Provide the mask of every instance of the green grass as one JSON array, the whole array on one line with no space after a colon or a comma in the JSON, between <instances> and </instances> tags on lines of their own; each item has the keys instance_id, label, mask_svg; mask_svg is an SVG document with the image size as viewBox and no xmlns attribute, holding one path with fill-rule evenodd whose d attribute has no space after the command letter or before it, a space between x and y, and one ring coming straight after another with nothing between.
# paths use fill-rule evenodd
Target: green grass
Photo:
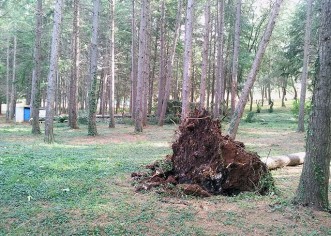
<instances>
[{"instance_id":1,"label":"green grass","mask_svg":"<svg viewBox=\"0 0 331 236\"><path fill-rule=\"evenodd\" d=\"M188 197L176 198L158 194L154 191L143 193L135 193L130 176L130 172L143 170L143 166L164 157L171 152L170 144L174 137L175 126L151 126L144 130L144 134L134 134L132 126L120 125L115 129L108 129L106 124L98 123L98 130L100 135L96 137L87 137L86 125L77 130L71 130L64 124L55 124L56 143L52 145L44 144L42 136L31 136L31 126L26 124L8 125L0 125L0 235L219 235L233 235L249 233L254 234L256 224L262 234L281 235L284 230L279 224L272 228L255 221L274 201L286 202L283 198L287 196L288 186L282 189L284 196L259 196L252 193L244 193L234 197L215 196L207 199ZM272 143L269 142L266 148L253 140L264 141L270 136L270 132L295 132L295 125L286 109L278 110L276 106L274 113L263 112L257 116L257 122L241 124L238 137L242 140L250 141L249 148L260 153L267 153ZM302 221L299 225L302 229L298 232L312 234L316 232L330 233L326 223L314 228ZM282 212L276 211L271 214L288 214L287 205L281 204ZM275 145L276 152L280 152L285 148ZM264 204L264 208L255 209L258 204ZM246 213L256 214L255 219ZM278 178L280 183L286 178ZM285 175L280 171L278 175Z\"/></svg>"}]
</instances>

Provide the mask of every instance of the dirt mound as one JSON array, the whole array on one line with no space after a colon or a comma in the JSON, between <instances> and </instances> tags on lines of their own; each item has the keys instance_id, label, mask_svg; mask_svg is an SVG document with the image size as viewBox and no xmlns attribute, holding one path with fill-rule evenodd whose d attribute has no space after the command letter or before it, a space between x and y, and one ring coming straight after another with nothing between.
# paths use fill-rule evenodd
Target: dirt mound
<instances>
[{"instance_id":1,"label":"dirt mound","mask_svg":"<svg viewBox=\"0 0 331 236\"><path fill-rule=\"evenodd\" d=\"M184 193L202 196L207 196L214 194L232 195L244 191L255 191L262 194L266 193L273 182L272 178L265 164L262 162L257 154L246 151L243 143L231 140L228 136L221 136L220 122L212 119L206 110L201 111L195 110L183 123L179 128L179 137L172 145L173 152L172 156L167 156L166 160L156 162L146 167L152 171L149 173L132 173L132 177L138 180L137 191L161 185L165 187L170 184L177 185Z\"/></svg>"}]
</instances>

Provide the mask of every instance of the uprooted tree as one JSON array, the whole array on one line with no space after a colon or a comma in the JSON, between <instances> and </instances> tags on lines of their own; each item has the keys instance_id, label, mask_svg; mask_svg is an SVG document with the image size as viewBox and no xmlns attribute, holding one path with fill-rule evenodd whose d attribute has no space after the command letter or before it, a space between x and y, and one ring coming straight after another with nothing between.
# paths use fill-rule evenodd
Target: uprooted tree
<instances>
[{"instance_id":1,"label":"uprooted tree","mask_svg":"<svg viewBox=\"0 0 331 236\"><path fill-rule=\"evenodd\" d=\"M172 144L173 154L168 156L165 161L159 161L147 166L151 171L148 173L132 173L132 177L139 181L136 190L147 190L153 187L162 186L166 188L170 185L179 187L184 193L202 196L209 196L213 194L233 195L245 191L252 191L264 194L268 192L274 186L274 182L266 165L262 162L257 154L246 151L243 143L231 139L227 136L222 136L220 126L219 120L212 120L208 112L195 110L189 117L184 120L179 128L178 135L178 139Z\"/></svg>"}]
</instances>

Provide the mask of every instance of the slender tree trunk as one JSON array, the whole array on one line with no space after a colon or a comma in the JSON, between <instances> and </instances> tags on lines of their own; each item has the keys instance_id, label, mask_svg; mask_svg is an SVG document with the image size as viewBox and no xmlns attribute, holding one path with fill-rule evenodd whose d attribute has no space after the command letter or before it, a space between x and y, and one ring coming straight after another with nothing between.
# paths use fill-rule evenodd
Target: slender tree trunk
<instances>
[{"instance_id":1,"label":"slender tree trunk","mask_svg":"<svg viewBox=\"0 0 331 236\"><path fill-rule=\"evenodd\" d=\"M10 110L9 114L10 120L13 120L15 116L16 102L17 95L16 94L16 63L17 45L17 38L15 34L14 37L14 42L13 57L12 74L12 79L11 86L12 84L11 93L10 106Z\"/></svg>"},{"instance_id":2,"label":"slender tree trunk","mask_svg":"<svg viewBox=\"0 0 331 236\"><path fill-rule=\"evenodd\" d=\"M221 106L223 102L224 96L224 78L223 73L224 67L223 54L223 50L224 42L223 44L224 34L224 0L220 0L219 2L218 0L218 21L217 28L218 26L217 32L218 30L217 43L217 71L216 76L215 87L213 115L214 118L218 118L220 116L220 112Z\"/></svg>"},{"instance_id":3,"label":"slender tree trunk","mask_svg":"<svg viewBox=\"0 0 331 236\"><path fill-rule=\"evenodd\" d=\"M256 76L261 64L262 60L264 54L272 33L277 17L279 13L280 7L283 0L276 0L273 7L268 23L263 36L261 40L255 57L250 71L247 78L242 94L237 105L234 113L232 116L231 121L229 125L228 132L229 136L233 139L235 139L241 118L243 114L246 103L251 89L256 79Z\"/></svg>"},{"instance_id":4,"label":"slender tree trunk","mask_svg":"<svg viewBox=\"0 0 331 236\"><path fill-rule=\"evenodd\" d=\"M45 134L44 141L47 143L53 143L54 141L53 125L54 113L54 104L55 98L56 82L58 62L58 57L60 38L60 28L61 24L63 0L56 0L55 7L54 18L54 22L52 36L50 64L48 79L47 90L47 102L46 109L45 130Z\"/></svg>"},{"instance_id":5,"label":"slender tree trunk","mask_svg":"<svg viewBox=\"0 0 331 236\"><path fill-rule=\"evenodd\" d=\"M305 114L304 109L305 105L306 91L308 74L309 54L310 39L311 29L312 6L312 1L314 0L307 0L306 21L305 31L304 48L303 68L301 78L301 86L300 103L298 121L298 127L297 131L300 132L304 132L304 120Z\"/></svg>"},{"instance_id":6,"label":"slender tree trunk","mask_svg":"<svg viewBox=\"0 0 331 236\"><path fill-rule=\"evenodd\" d=\"M10 96L11 98L10 89L10 78L9 80L10 74L10 36L8 36L7 41L7 49L6 66L6 122L9 122L10 120L9 116L10 110Z\"/></svg>"},{"instance_id":7,"label":"slender tree trunk","mask_svg":"<svg viewBox=\"0 0 331 236\"><path fill-rule=\"evenodd\" d=\"M140 20L139 39L139 44L138 65L137 88L137 94L135 108L135 132L142 132L143 130L143 102L145 74L146 74L145 70L146 68L144 64L146 55L147 43L146 38L147 40L147 31L149 6L150 2L149 0L142 0Z\"/></svg>"},{"instance_id":8,"label":"slender tree trunk","mask_svg":"<svg viewBox=\"0 0 331 236\"><path fill-rule=\"evenodd\" d=\"M313 101L312 112L309 123L306 142L306 155L302 173L296 195L295 201L302 205L311 207L320 210L329 210L328 192L330 173L331 147L331 93L331 32L331 0L323 0L321 7L322 11L319 41L319 65L318 74L315 83L313 95Z\"/></svg>"},{"instance_id":9,"label":"slender tree trunk","mask_svg":"<svg viewBox=\"0 0 331 236\"><path fill-rule=\"evenodd\" d=\"M132 36L131 51L131 96L130 109L132 116L132 118L135 118L135 113L136 109L135 104L136 106L137 88L137 62L136 49L137 45L136 28L135 8L135 0L132 0L132 12L131 31Z\"/></svg>"},{"instance_id":10,"label":"slender tree trunk","mask_svg":"<svg viewBox=\"0 0 331 236\"><path fill-rule=\"evenodd\" d=\"M193 26L194 4L194 0L188 0L187 5L186 17L185 28L184 54L184 57L183 64L184 62L183 75L182 98L182 111L181 118L182 122L186 119L189 114L189 98L191 79L191 68L192 46L192 36Z\"/></svg>"},{"instance_id":11,"label":"slender tree trunk","mask_svg":"<svg viewBox=\"0 0 331 236\"><path fill-rule=\"evenodd\" d=\"M164 102L165 95L166 75L166 57L165 36L165 0L162 0L161 4L161 8L160 29L160 65L159 74L158 95L158 99L157 116L160 117L162 110L162 105Z\"/></svg>"},{"instance_id":12,"label":"slender tree trunk","mask_svg":"<svg viewBox=\"0 0 331 236\"><path fill-rule=\"evenodd\" d=\"M80 47L79 42L79 34L80 30L79 17L79 4L80 4L79 0L74 0L74 5L73 28L73 41L72 56L71 75L69 89L69 108L68 106L69 114L68 113L69 117L68 116L69 122L69 127L73 129L78 129L77 116L77 102L78 86L77 86L79 75L79 62L80 58L79 47Z\"/></svg>"},{"instance_id":13,"label":"slender tree trunk","mask_svg":"<svg viewBox=\"0 0 331 236\"><path fill-rule=\"evenodd\" d=\"M34 60L34 67L32 79L31 100L31 104L32 130L32 134L41 134L41 131L39 123L39 119L40 97L40 92L41 70L41 47L42 13L42 0L38 0L36 4L36 28L35 37Z\"/></svg>"},{"instance_id":14,"label":"slender tree trunk","mask_svg":"<svg viewBox=\"0 0 331 236\"><path fill-rule=\"evenodd\" d=\"M110 114L109 128L115 128L114 107L114 99L115 79L115 31L114 33L115 27L115 0L109 0L110 8L110 62L109 69L110 67L109 86L110 95L109 98L109 116Z\"/></svg>"},{"instance_id":15,"label":"slender tree trunk","mask_svg":"<svg viewBox=\"0 0 331 236\"><path fill-rule=\"evenodd\" d=\"M285 82L284 80L283 83L281 87L282 93L282 99L281 97L282 101L282 107L286 107L285 103L286 95L287 81L288 78L285 78Z\"/></svg>"},{"instance_id":16,"label":"slender tree trunk","mask_svg":"<svg viewBox=\"0 0 331 236\"><path fill-rule=\"evenodd\" d=\"M147 119L148 91L148 84L150 73L150 69L151 43L151 33L150 35L151 29L151 23L150 25L151 19L150 8L148 5L146 8L147 23L146 26L146 43L145 47L144 70L144 76L143 95L142 103L143 121L142 119L143 126L147 126Z\"/></svg>"},{"instance_id":17,"label":"slender tree trunk","mask_svg":"<svg viewBox=\"0 0 331 236\"><path fill-rule=\"evenodd\" d=\"M294 93L293 99L296 100L297 100L297 91L294 80L292 77L291 82L291 83Z\"/></svg>"},{"instance_id":18,"label":"slender tree trunk","mask_svg":"<svg viewBox=\"0 0 331 236\"><path fill-rule=\"evenodd\" d=\"M93 11L92 28L91 51L90 72L90 76L91 86L89 92L89 106L88 129L88 135L91 136L95 136L98 134L97 131L96 121L97 103L97 73L98 51L98 43L97 38L98 40L99 20L99 14L100 0L94 0L93 5L94 3Z\"/></svg>"},{"instance_id":19,"label":"slender tree trunk","mask_svg":"<svg viewBox=\"0 0 331 236\"><path fill-rule=\"evenodd\" d=\"M265 88L262 84L261 89L261 105L263 108L264 102L264 92Z\"/></svg>"},{"instance_id":20,"label":"slender tree trunk","mask_svg":"<svg viewBox=\"0 0 331 236\"><path fill-rule=\"evenodd\" d=\"M169 60L167 64L167 68L164 95L161 112L159 118L158 125L161 126L164 124L164 120L168 102L170 94L171 85L173 74L174 61L176 52L177 43L179 36L180 25L181 17L181 10L182 2L183 1L179 0L178 3L176 20L175 31L174 39L170 52Z\"/></svg>"},{"instance_id":21,"label":"slender tree trunk","mask_svg":"<svg viewBox=\"0 0 331 236\"><path fill-rule=\"evenodd\" d=\"M204 40L203 44L202 63L201 81L200 84L200 109L205 108L206 87L206 81L208 70L208 63L209 43L210 23L210 0L207 0L207 3L206 3L204 12L205 16L205 25Z\"/></svg>"},{"instance_id":22,"label":"slender tree trunk","mask_svg":"<svg viewBox=\"0 0 331 236\"><path fill-rule=\"evenodd\" d=\"M241 11L241 0L237 0L236 13L235 29L234 38L233 60L232 63L232 74L231 93L231 116L234 112L236 103L237 89L238 66L239 58L240 41Z\"/></svg>"},{"instance_id":23,"label":"slender tree trunk","mask_svg":"<svg viewBox=\"0 0 331 236\"><path fill-rule=\"evenodd\" d=\"M249 111L252 111L253 103L253 92L251 89L249 96L250 94L250 107Z\"/></svg>"},{"instance_id":24,"label":"slender tree trunk","mask_svg":"<svg viewBox=\"0 0 331 236\"><path fill-rule=\"evenodd\" d=\"M150 77L149 75L149 88L148 105L148 114L151 114L152 112L153 103L154 87L154 80L156 67L157 51L158 39L158 35L157 33L155 37L154 52L153 60L152 73Z\"/></svg>"}]
</instances>

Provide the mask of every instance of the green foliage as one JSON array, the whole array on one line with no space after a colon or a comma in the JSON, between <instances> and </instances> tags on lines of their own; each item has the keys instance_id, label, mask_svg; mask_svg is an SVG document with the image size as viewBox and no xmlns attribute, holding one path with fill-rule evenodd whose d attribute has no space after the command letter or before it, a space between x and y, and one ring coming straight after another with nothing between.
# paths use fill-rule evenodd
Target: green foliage
<instances>
[{"instance_id":1,"label":"green foliage","mask_svg":"<svg viewBox=\"0 0 331 236\"><path fill-rule=\"evenodd\" d=\"M260 177L260 179L258 189L257 193L258 192L265 194L274 194L278 191L277 190L275 186L275 182L273 177L270 171L266 171L268 172L266 173Z\"/></svg>"},{"instance_id":2,"label":"green foliage","mask_svg":"<svg viewBox=\"0 0 331 236\"><path fill-rule=\"evenodd\" d=\"M297 118L298 118L300 106L300 100L295 100L294 102L293 100L291 111L294 117ZM305 106L304 111L305 115L310 114L312 107L312 102L313 101L309 100L305 102Z\"/></svg>"},{"instance_id":3,"label":"green foliage","mask_svg":"<svg viewBox=\"0 0 331 236\"><path fill-rule=\"evenodd\" d=\"M179 124L180 122L180 117L177 115L172 114L168 114L167 116L166 114L165 120L165 124Z\"/></svg>"},{"instance_id":4,"label":"green foliage","mask_svg":"<svg viewBox=\"0 0 331 236\"><path fill-rule=\"evenodd\" d=\"M166 115L168 114L177 115L181 114L182 101L181 103L181 101L173 100L169 100L167 105L166 114Z\"/></svg>"},{"instance_id":5,"label":"green foliage","mask_svg":"<svg viewBox=\"0 0 331 236\"><path fill-rule=\"evenodd\" d=\"M118 118L117 121L118 124L123 124L132 126L133 124L134 126L134 120L132 118L126 117L121 117L123 118Z\"/></svg>"},{"instance_id":6,"label":"green foliage","mask_svg":"<svg viewBox=\"0 0 331 236\"><path fill-rule=\"evenodd\" d=\"M87 125L88 123L88 112L84 111L79 111L78 118L78 123L82 125Z\"/></svg>"},{"instance_id":7,"label":"green foliage","mask_svg":"<svg viewBox=\"0 0 331 236\"><path fill-rule=\"evenodd\" d=\"M245 119L244 118L245 122L251 123L255 121L255 115L256 113L252 111L251 111L247 113Z\"/></svg>"},{"instance_id":8,"label":"green foliage","mask_svg":"<svg viewBox=\"0 0 331 236\"><path fill-rule=\"evenodd\" d=\"M56 121L60 123L64 123L68 121L68 115L61 115L57 117L56 116Z\"/></svg>"},{"instance_id":9,"label":"green foliage","mask_svg":"<svg viewBox=\"0 0 331 236\"><path fill-rule=\"evenodd\" d=\"M261 111L261 107L260 103L257 103L257 107L256 110L257 108L256 113L260 113Z\"/></svg>"}]
</instances>

